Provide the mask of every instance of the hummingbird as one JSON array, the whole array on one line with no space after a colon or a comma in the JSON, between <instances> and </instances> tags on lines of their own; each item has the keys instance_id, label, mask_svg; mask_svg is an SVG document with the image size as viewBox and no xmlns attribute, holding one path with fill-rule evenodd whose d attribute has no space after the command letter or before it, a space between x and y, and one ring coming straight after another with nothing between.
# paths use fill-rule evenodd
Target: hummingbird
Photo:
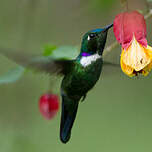
<instances>
[{"instance_id":1,"label":"hummingbird","mask_svg":"<svg viewBox=\"0 0 152 152\"><path fill-rule=\"evenodd\" d=\"M106 42L108 29L112 27L112 24L111 24L102 29L98 29L92 30L88 32L83 36L80 53L76 59L72 61L68 65L67 72L66 72L61 84L62 107L61 119L60 130L60 138L63 143L67 143L69 141L71 134L72 127L75 120L79 103L79 100L84 101L89 90L91 90L99 79L102 69L103 62L102 57L102 55L105 45Z\"/></svg>"},{"instance_id":2,"label":"hummingbird","mask_svg":"<svg viewBox=\"0 0 152 152\"><path fill-rule=\"evenodd\" d=\"M81 46L80 53L75 59L71 60L60 58L62 59L54 59L50 57L52 56L46 57L40 57L42 58L37 57L30 59L28 55L16 53L13 53L13 51L7 51L6 49L0 50L2 54L13 60L18 64L22 65L22 66L31 68L36 70L45 72L51 74L55 74L63 76L63 79L61 83L61 89L62 106L60 126L60 139L63 143L67 143L71 137L71 133L72 129L76 116L78 108L80 101L84 101L86 97L88 92L94 87L96 83L99 79L101 74L103 63L102 56L104 49L107 37L108 30L113 26L113 23L103 28L96 29L89 31L83 36Z\"/></svg>"}]
</instances>

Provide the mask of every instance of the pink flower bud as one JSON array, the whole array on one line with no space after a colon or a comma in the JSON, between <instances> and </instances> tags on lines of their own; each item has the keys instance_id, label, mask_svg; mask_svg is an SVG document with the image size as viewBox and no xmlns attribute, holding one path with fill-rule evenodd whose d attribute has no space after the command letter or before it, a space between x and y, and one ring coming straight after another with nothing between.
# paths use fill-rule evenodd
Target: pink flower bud
<instances>
[{"instance_id":1,"label":"pink flower bud","mask_svg":"<svg viewBox=\"0 0 152 152\"><path fill-rule=\"evenodd\" d=\"M145 20L143 15L136 11L131 11L133 12L124 12L117 15L114 20L114 28L113 28L115 36L117 40L122 46L125 50L129 47L132 41L134 35L135 39L136 37L137 42L141 44L143 46L147 47L147 43L146 36L147 35L146 26Z\"/></svg>"},{"instance_id":2,"label":"pink flower bud","mask_svg":"<svg viewBox=\"0 0 152 152\"><path fill-rule=\"evenodd\" d=\"M39 108L40 112L45 119L49 120L53 118L54 118L54 117L57 113L59 109L59 99L57 95L53 94L45 94L41 96L39 102Z\"/></svg>"}]
</instances>

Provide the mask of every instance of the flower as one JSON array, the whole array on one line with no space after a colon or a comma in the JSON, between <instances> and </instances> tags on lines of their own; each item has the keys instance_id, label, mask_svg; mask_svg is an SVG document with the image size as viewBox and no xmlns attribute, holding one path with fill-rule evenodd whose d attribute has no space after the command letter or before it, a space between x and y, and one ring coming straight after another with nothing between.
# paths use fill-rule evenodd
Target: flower
<instances>
[{"instance_id":1,"label":"flower","mask_svg":"<svg viewBox=\"0 0 152 152\"><path fill-rule=\"evenodd\" d=\"M40 112L44 118L48 120L54 118L54 117L58 111L59 109L59 100L57 95L53 94L45 94L41 96L39 102L39 108Z\"/></svg>"},{"instance_id":2,"label":"flower","mask_svg":"<svg viewBox=\"0 0 152 152\"><path fill-rule=\"evenodd\" d=\"M122 70L124 73L131 77L131 76L135 76L139 74L140 73L144 75L144 76L148 75L148 74L152 68L152 47L148 46L146 36L147 36L146 23L143 15L136 11L131 11L133 12L124 12L117 15L114 20L114 33L117 40L121 45L122 46L122 50L120 62Z\"/></svg>"}]
</instances>

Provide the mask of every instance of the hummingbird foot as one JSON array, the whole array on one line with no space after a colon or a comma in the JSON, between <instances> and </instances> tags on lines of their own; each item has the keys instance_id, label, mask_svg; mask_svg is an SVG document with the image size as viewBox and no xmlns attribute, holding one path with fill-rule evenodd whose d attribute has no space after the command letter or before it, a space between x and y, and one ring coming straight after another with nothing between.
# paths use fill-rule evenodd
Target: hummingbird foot
<instances>
[{"instance_id":1,"label":"hummingbird foot","mask_svg":"<svg viewBox=\"0 0 152 152\"><path fill-rule=\"evenodd\" d=\"M83 102L85 100L86 96L86 93L82 98L81 102Z\"/></svg>"}]
</instances>

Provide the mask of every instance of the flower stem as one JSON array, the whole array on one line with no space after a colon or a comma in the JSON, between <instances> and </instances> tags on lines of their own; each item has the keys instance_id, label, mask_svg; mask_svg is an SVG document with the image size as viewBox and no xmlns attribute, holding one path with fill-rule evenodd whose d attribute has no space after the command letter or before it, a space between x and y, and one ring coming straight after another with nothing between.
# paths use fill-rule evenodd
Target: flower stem
<instances>
[{"instance_id":1,"label":"flower stem","mask_svg":"<svg viewBox=\"0 0 152 152\"><path fill-rule=\"evenodd\" d=\"M151 8L147 14L145 14L144 18L147 19L151 17L152 17L152 10Z\"/></svg>"}]
</instances>

